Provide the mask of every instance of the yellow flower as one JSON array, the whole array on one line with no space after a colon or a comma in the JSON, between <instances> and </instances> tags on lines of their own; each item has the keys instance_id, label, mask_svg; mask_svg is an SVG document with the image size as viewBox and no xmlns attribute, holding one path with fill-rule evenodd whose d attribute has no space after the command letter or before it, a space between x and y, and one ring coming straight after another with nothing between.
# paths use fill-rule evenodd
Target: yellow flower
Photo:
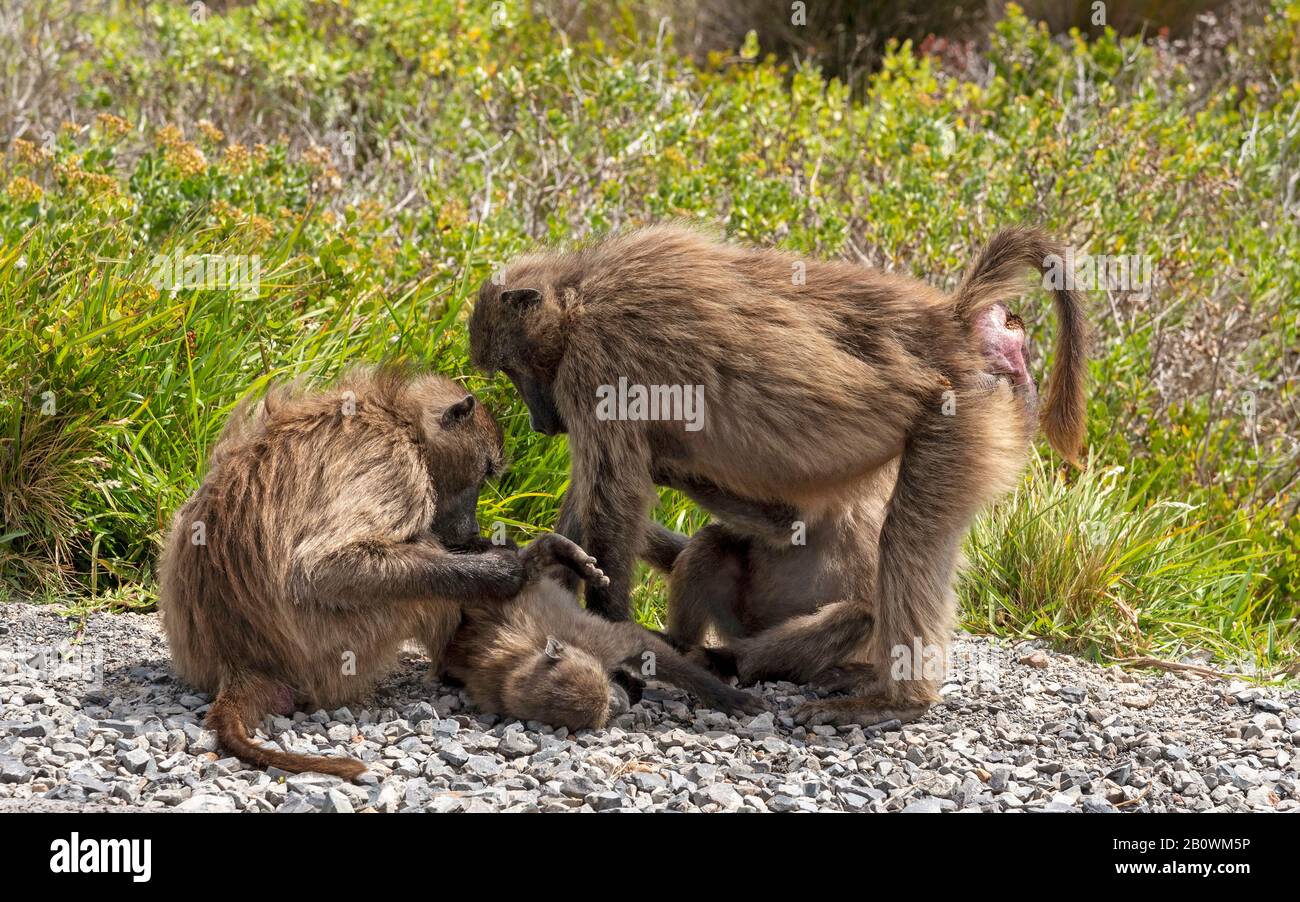
<instances>
[{"instance_id":1,"label":"yellow flower","mask_svg":"<svg viewBox=\"0 0 1300 902\"><path fill-rule=\"evenodd\" d=\"M223 142L225 138L224 133L219 129L210 121L206 119L201 119L195 124L199 131L210 141L215 144L219 144Z\"/></svg>"},{"instance_id":2,"label":"yellow flower","mask_svg":"<svg viewBox=\"0 0 1300 902\"><path fill-rule=\"evenodd\" d=\"M228 146L225 150L225 164L227 169L235 173L243 172L248 168L250 161L250 153L244 145L237 143Z\"/></svg>"},{"instance_id":3,"label":"yellow flower","mask_svg":"<svg viewBox=\"0 0 1300 902\"><path fill-rule=\"evenodd\" d=\"M168 124L163 126L157 130L156 137L158 143L165 148L173 148L184 143L184 139L183 134L180 129L173 125Z\"/></svg>"},{"instance_id":4,"label":"yellow flower","mask_svg":"<svg viewBox=\"0 0 1300 902\"><path fill-rule=\"evenodd\" d=\"M99 126L108 136L116 138L125 135L131 131L131 125L126 119L109 113L101 113L96 116L96 121Z\"/></svg>"},{"instance_id":5,"label":"yellow flower","mask_svg":"<svg viewBox=\"0 0 1300 902\"><path fill-rule=\"evenodd\" d=\"M203 174L207 167L207 160L203 153L193 144L189 142L181 142L178 146L167 148L166 157L169 163L173 166L185 177L190 177Z\"/></svg>"},{"instance_id":6,"label":"yellow flower","mask_svg":"<svg viewBox=\"0 0 1300 902\"><path fill-rule=\"evenodd\" d=\"M13 152L21 162L32 165L48 160L52 155L49 151L23 139L15 139L12 143Z\"/></svg>"},{"instance_id":7,"label":"yellow flower","mask_svg":"<svg viewBox=\"0 0 1300 902\"><path fill-rule=\"evenodd\" d=\"M42 189L29 179L19 176L11 179L6 188L6 193L18 203L24 204L39 200L43 195Z\"/></svg>"},{"instance_id":8,"label":"yellow flower","mask_svg":"<svg viewBox=\"0 0 1300 902\"><path fill-rule=\"evenodd\" d=\"M249 228L260 238L264 240L271 238L275 232L274 226L270 220L258 214L252 214L249 219Z\"/></svg>"}]
</instances>

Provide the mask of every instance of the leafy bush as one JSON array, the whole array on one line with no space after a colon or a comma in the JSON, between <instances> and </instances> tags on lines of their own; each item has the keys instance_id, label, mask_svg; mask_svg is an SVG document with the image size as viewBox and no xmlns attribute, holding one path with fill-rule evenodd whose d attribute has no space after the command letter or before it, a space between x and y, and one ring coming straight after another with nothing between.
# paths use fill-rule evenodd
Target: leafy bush
<instances>
[{"instance_id":1,"label":"leafy bush","mask_svg":"<svg viewBox=\"0 0 1300 902\"><path fill-rule=\"evenodd\" d=\"M184 4L70 3L30 3L0 36L1 115L10 140L0 168L0 511L0 577L10 588L98 604L148 605L159 531L200 477L203 457L235 399L277 377L328 378L350 362L405 356L460 378L500 414L515 462L481 512L528 530L552 524L568 472L565 442L530 433L524 408L502 380L488 381L468 368L461 322L477 282L522 249L672 216L722 224L734 238L901 269L951 288L974 250L1003 224L1035 222L1086 253L1148 255L1159 275L1151 291L1094 292L1095 354L1089 424L1094 469L1070 486L1040 464L1020 494L976 529L969 556L992 565L963 584L973 626L1050 634L1113 654L1117 635L1137 648L1207 647L1272 662L1294 654L1300 561L1296 380L1300 326L1298 236L1300 3L1286 3L1226 52L1242 54L1233 78L1209 91L1164 40L1053 38L1012 5L991 34L986 76L955 76L907 43L892 46L860 98L809 66L790 71L749 41L735 56L697 63L673 50L671 33L643 32L633 13L611 16L601 36L571 42L519 2L483 5L443 0L264 0L195 19ZM1045 593L1045 576L1061 577L1094 560L1017 529L1058 501L1063 511L1100 497L1140 516L1068 596ZM158 289L152 276L158 255L260 255L260 288L254 299L210 288ZM1037 347L1046 350L1053 327L1046 293L1032 290L1017 303ZM668 494L658 513L670 524L695 529L702 514ZM1110 596L1130 582L1138 631L1124 634ZM653 582L638 590L643 617L655 617L662 594ZM1105 473L1122 466L1125 486L1102 494Z\"/></svg>"}]
</instances>

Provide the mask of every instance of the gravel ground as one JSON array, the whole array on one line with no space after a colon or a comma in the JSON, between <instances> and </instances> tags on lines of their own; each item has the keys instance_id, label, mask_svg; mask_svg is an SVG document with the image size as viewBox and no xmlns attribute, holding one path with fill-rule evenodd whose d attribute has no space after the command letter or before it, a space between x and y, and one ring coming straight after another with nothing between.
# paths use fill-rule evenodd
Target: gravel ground
<instances>
[{"instance_id":1,"label":"gravel ground","mask_svg":"<svg viewBox=\"0 0 1300 902\"><path fill-rule=\"evenodd\" d=\"M874 729L794 726L791 711L816 692L780 682L762 687L772 712L739 719L691 707L682 692L656 687L603 731L572 734L478 714L458 690L423 684L423 661L414 653L378 690L369 707L266 719L262 732L290 751L348 753L369 762L370 772L359 785L316 774L264 773L223 755L201 723L209 700L174 679L156 615L95 616L70 657L59 654L74 629L47 609L11 602L0 620L0 810L340 811L653 810L692 811L1054 811L1300 811L1300 693L1206 680L1102 668L1026 643L1008 645L980 637L960 636L954 649L961 679L944 686L945 701L918 723Z\"/></svg>"}]
</instances>

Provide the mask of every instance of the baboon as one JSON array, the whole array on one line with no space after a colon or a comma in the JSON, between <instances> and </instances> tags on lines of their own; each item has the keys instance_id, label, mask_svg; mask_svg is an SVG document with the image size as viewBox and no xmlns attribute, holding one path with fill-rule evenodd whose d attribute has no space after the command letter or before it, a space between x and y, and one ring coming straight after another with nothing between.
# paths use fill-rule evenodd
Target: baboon
<instances>
[{"instance_id":1,"label":"baboon","mask_svg":"<svg viewBox=\"0 0 1300 902\"><path fill-rule=\"evenodd\" d=\"M570 592L558 582L545 578L514 599L501 604L467 607L461 628L446 651L446 672L463 684L474 703L487 710L522 720L533 720L574 729L604 727L610 712L611 676L626 668L687 690L707 706L731 713L758 714L764 707L758 697L724 684L700 664L689 660L652 632L632 622L610 622L580 608ZM588 586L599 585L604 578L588 579Z\"/></svg>"},{"instance_id":2,"label":"baboon","mask_svg":"<svg viewBox=\"0 0 1300 902\"><path fill-rule=\"evenodd\" d=\"M655 472L655 482L680 490L714 516L714 521L694 534L674 562L669 581L668 636L677 648L692 649L702 645L710 629L725 641L722 647L701 649L700 653L715 670L728 675L745 640L796 617L811 614L830 602L870 592L875 578L879 535L897 472L896 461L860 486L838 520L822 520L793 532L791 527L802 522L799 512L785 504L756 502L727 495L717 488L663 469ZM995 303L976 322L990 380L1004 380L1014 389L1027 442L1036 424L1037 392L1029 366L1027 341L1021 319ZM871 680L874 671L864 662L840 661L812 677L813 682L832 689L851 689ZM768 676L797 679L797 663L788 673ZM803 720L817 712L814 705L796 715Z\"/></svg>"},{"instance_id":3,"label":"baboon","mask_svg":"<svg viewBox=\"0 0 1300 902\"><path fill-rule=\"evenodd\" d=\"M937 698L935 678L927 675L885 676L896 648L945 649L955 608L953 581L962 538L977 510L1011 486L1022 468L1027 440L1011 385L987 375L978 322L986 311L1017 288L1027 266L1043 273L1058 247L1036 231L1010 228L993 237L951 297L914 279L843 262L804 260L790 253L733 246L670 224L634 231L575 251L526 255L482 287L470 323L471 360L484 371L504 371L522 394L538 432L568 432L573 474L564 516L580 527L583 546L599 560L611 584L586 588L587 607L611 619L627 618L630 577L658 471L670 471L734 497L787 505L811 524L842 521L864 485L897 466L880 530L874 585L746 640L735 661L744 682L796 668L804 680L858 654L882 676L861 697L839 700L833 715L840 720L912 719ZM1079 299L1068 288L1054 291L1059 334L1041 422L1051 444L1069 460L1077 461L1084 429L1085 324ZM702 428L665 418L600 418L596 402L614 385L699 386L708 405Z\"/></svg>"},{"instance_id":4,"label":"baboon","mask_svg":"<svg viewBox=\"0 0 1300 902\"><path fill-rule=\"evenodd\" d=\"M437 669L467 602L494 603L517 597L527 583L558 562L595 574L594 562L561 536L523 550L496 549L480 537L475 510L480 484L502 467L501 433L491 416L455 383L434 375L411 377L391 369L350 373L334 389L309 394L296 386L274 387L254 410L248 399L236 409L212 450L208 475L173 519L160 564L160 608L176 670L188 683L216 695L206 719L224 748L249 762L294 771L312 770L353 779L365 770L358 761L289 754L254 743L247 730L269 712L288 713L299 703L329 708L357 700L392 666L403 640L418 638Z\"/></svg>"}]
</instances>

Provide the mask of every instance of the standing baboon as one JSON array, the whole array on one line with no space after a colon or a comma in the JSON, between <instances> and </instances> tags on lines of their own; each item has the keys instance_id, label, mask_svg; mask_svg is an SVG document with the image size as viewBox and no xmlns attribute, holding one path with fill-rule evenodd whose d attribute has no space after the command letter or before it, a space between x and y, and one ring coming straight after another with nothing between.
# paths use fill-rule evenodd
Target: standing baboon
<instances>
[{"instance_id":1,"label":"standing baboon","mask_svg":"<svg viewBox=\"0 0 1300 902\"><path fill-rule=\"evenodd\" d=\"M669 580L668 635L679 648L701 646L710 630L725 641L723 647L706 649L705 656L716 670L729 672L748 639L796 617L811 614L829 603L870 592L875 580L879 535L897 474L896 465L884 467L856 489L837 519L824 519L808 526L797 511L781 503L752 501L727 495L718 489L667 470L656 470L655 483L677 488L714 516L714 521L693 535L676 559ZM1035 429L1037 394L1028 363L1026 336L1020 319L997 303L976 321L990 380L1005 380L1018 399L1026 443ZM832 689L854 688L872 679L873 669L859 661L839 661L812 677L812 681ZM785 672L768 673L772 677L798 679L803 663L791 660ZM803 720L819 712L817 703L802 708L797 716Z\"/></svg>"},{"instance_id":2,"label":"standing baboon","mask_svg":"<svg viewBox=\"0 0 1300 902\"><path fill-rule=\"evenodd\" d=\"M175 516L160 565L160 608L175 667L184 680L216 695L206 720L226 749L255 764L293 771L312 770L353 778L365 769L356 761L289 754L253 743L247 730L269 712L289 712L297 702L331 708L360 698L392 664L404 639L420 638L437 669L465 602L515 598L528 580L558 561L594 573L585 554L573 561L573 544L559 538L525 550L493 549L480 539L474 508L481 483L501 467L501 433L488 413L452 381L431 375L409 378L395 371L353 373L332 390L308 394L293 386L273 388L253 412L241 403L212 450L209 474Z\"/></svg>"},{"instance_id":3,"label":"standing baboon","mask_svg":"<svg viewBox=\"0 0 1300 902\"><path fill-rule=\"evenodd\" d=\"M611 585L587 590L587 606L609 618L625 618L633 556L640 548L656 470L668 470L736 497L786 504L812 524L841 518L847 500L886 466L898 468L881 529L874 591L847 597L749 640L736 656L741 678L751 681L800 661L804 679L857 654L885 675L897 648L945 649L955 608L952 585L962 537L976 511L1011 485L1024 464L1025 436L1011 386L987 377L978 323L984 313L1017 286L1026 266L1043 272L1057 247L1036 232L1014 229L997 234L951 297L913 279L842 262L807 261L777 250L752 250L721 243L686 229L664 225L616 237L571 253L525 255L482 289L470 323L471 356L480 369L505 371L525 398L534 428L548 434L568 431L574 471L565 513L580 525L584 547L599 559ZM1055 291L1059 336L1042 420L1048 439L1072 461L1083 443L1085 328L1079 301L1070 290ZM934 677L911 672L898 679L883 677L867 694L839 705L835 716L847 720L912 718L937 698ZM708 405L696 423L656 415L608 417L597 403L614 385L695 389Z\"/></svg>"}]
</instances>

